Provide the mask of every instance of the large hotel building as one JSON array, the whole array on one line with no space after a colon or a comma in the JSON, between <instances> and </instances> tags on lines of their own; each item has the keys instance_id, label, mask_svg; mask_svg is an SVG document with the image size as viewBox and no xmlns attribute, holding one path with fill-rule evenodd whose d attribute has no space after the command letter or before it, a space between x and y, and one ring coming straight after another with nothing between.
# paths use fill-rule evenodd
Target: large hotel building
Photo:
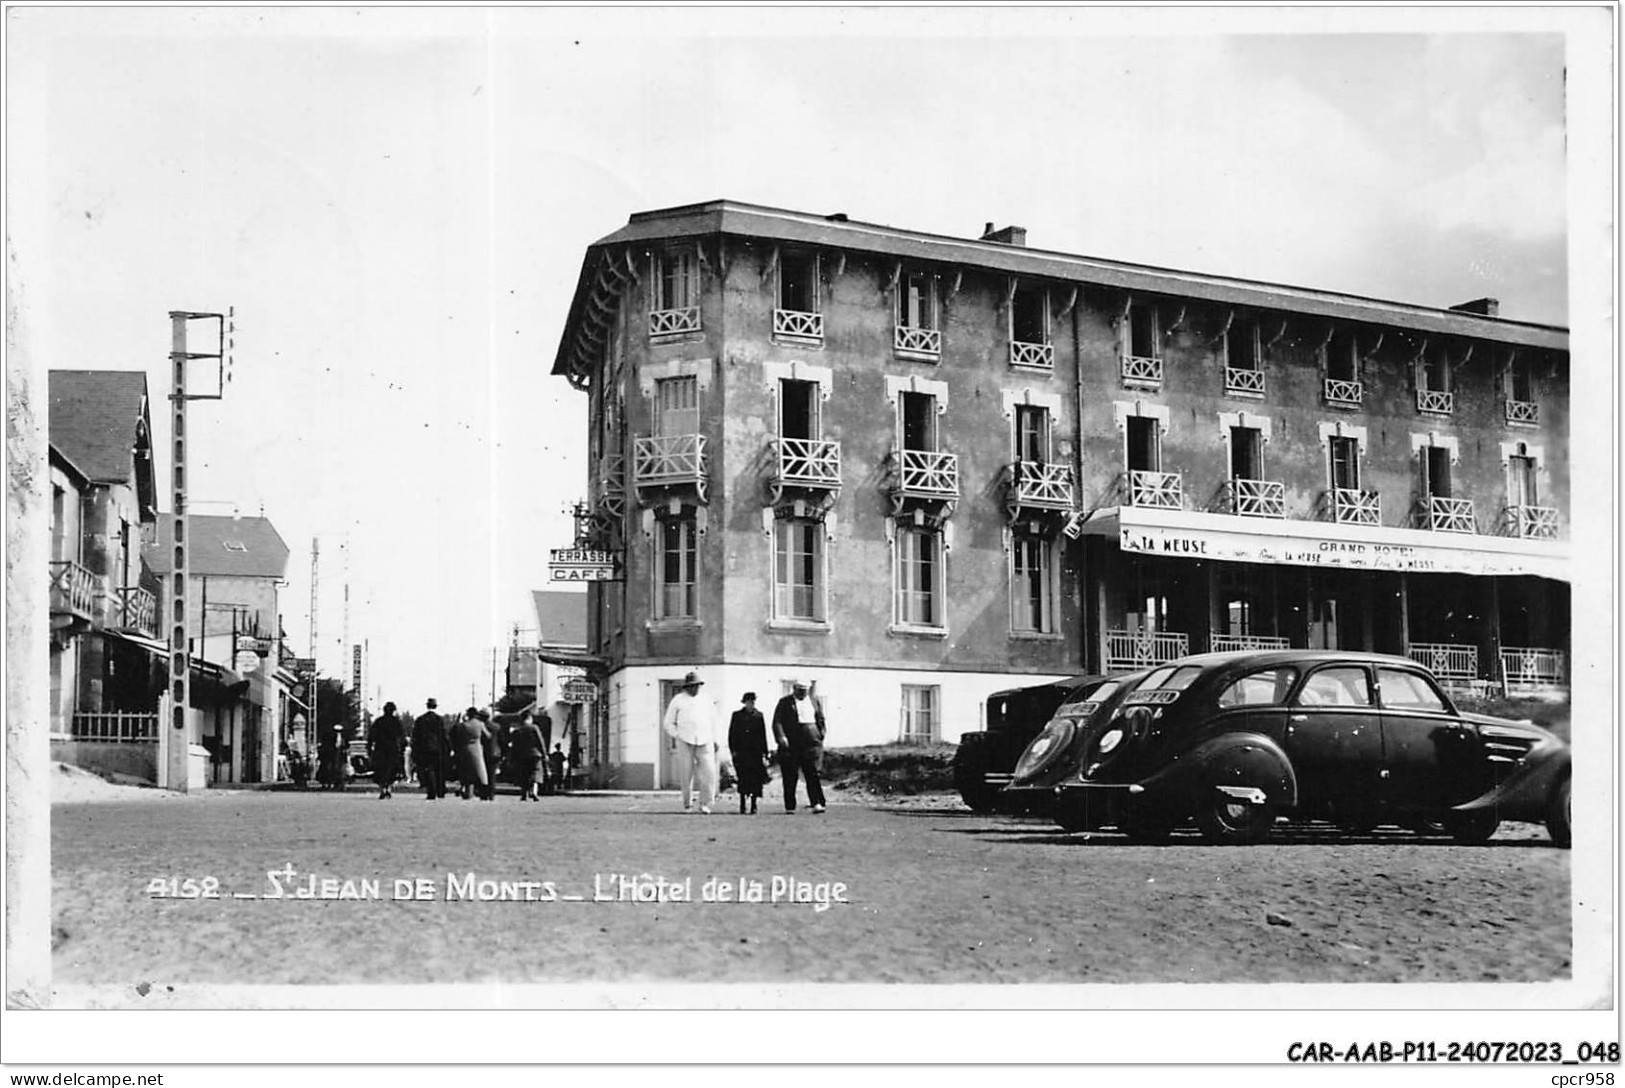
<instances>
[{"instance_id":1,"label":"large hotel building","mask_svg":"<svg viewBox=\"0 0 1625 1088\"><path fill-rule=\"evenodd\" d=\"M625 580L593 585L587 644L606 676L583 756L603 780L634 788L673 785L674 764L658 725L664 705L687 670L699 669L724 716L751 690L768 711L794 675L815 680L836 746L956 738L978 727L988 693L1077 672L1117 672L1203 650L1281 646L1368 649L1417 657L1455 686L1523 691L1566 687L1569 640L1568 330L1499 318L1493 298L1441 309L1030 249L1016 226L961 239L720 200L639 214L587 250L553 370L588 395L590 542L621 555Z\"/></svg>"}]
</instances>

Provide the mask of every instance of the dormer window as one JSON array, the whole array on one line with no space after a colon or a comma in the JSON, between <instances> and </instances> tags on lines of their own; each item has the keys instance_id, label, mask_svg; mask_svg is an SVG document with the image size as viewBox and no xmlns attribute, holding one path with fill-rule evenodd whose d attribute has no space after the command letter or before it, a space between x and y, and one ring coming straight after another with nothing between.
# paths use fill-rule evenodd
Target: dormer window
<instances>
[{"instance_id":1,"label":"dormer window","mask_svg":"<svg viewBox=\"0 0 1625 1088\"><path fill-rule=\"evenodd\" d=\"M650 337L666 337L698 332L701 328L700 315L700 269L697 251L686 247L653 256L650 320Z\"/></svg>"},{"instance_id":2,"label":"dormer window","mask_svg":"<svg viewBox=\"0 0 1625 1088\"><path fill-rule=\"evenodd\" d=\"M1149 302L1130 300L1126 306L1120 329L1121 377L1126 385L1160 389L1163 377L1163 362L1160 352L1160 333L1157 307Z\"/></svg>"},{"instance_id":3,"label":"dormer window","mask_svg":"<svg viewBox=\"0 0 1625 1088\"><path fill-rule=\"evenodd\" d=\"M1010 365L1042 368L1048 370L1053 368L1053 347L1050 340L1050 312L1048 291L1040 288L1016 285L1010 296L1009 319Z\"/></svg>"},{"instance_id":4,"label":"dormer window","mask_svg":"<svg viewBox=\"0 0 1625 1088\"><path fill-rule=\"evenodd\" d=\"M1262 366L1262 353L1258 324L1252 321L1234 321L1226 331L1223 338L1226 394L1241 397L1261 398L1265 392L1265 373Z\"/></svg>"},{"instance_id":5,"label":"dormer window","mask_svg":"<svg viewBox=\"0 0 1625 1088\"><path fill-rule=\"evenodd\" d=\"M1505 375L1505 420L1509 426L1536 426L1539 422L1539 409L1533 359L1515 353L1507 364Z\"/></svg>"},{"instance_id":6,"label":"dormer window","mask_svg":"<svg viewBox=\"0 0 1625 1088\"><path fill-rule=\"evenodd\" d=\"M817 254L793 253L781 255L777 268L777 295L773 318L773 334L775 338L800 343L821 344L824 336L823 316L821 312L820 263Z\"/></svg>"},{"instance_id":7,"label":"dormer window","mask_svg":"<svg viewBox=\"0 0 1625 1088\"><path fill-rule=\"evenodd\" d=\"M1357 340L1353 333L1337 329L1328 339L1322 349L1324 374L1324 398L1328 406L1357 409L1363 407L1363 387Z\"/></svg>"},{"instance_id":8,"label":"dormer window","mask_svg":"<svg viewBox=\"0 0 1625 1088\"><path fill-rule=\"evenodd\" d=\"M936 361L940 357L941 345L936 276L924 272L903 270L899 275L896 287L896 305L894 347L899 355Z\"/></svg>"},{"instance_id":9,"label":"dormer window","mask_svg":"<svg viewBox=\"0 0 1625 1088\"><path fill-rule=\"evenodd\" d=\"M1450 415L1453 410L1453 395L1451 391L1451 369L1447 351L1443 346L1428 349L1416 363L1416 382L1417 412L1439 415Z\"/></svg>"}]
</instances>

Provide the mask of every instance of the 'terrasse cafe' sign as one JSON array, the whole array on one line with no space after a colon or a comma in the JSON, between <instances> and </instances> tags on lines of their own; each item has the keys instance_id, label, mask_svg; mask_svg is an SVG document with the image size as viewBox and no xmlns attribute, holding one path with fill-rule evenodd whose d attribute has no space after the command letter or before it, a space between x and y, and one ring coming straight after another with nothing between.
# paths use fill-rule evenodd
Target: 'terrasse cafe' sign
<instances>
[{"instance_id":1,"label":"'terrasse cafe' sign","mask_svg":"<svg viewBox=\"0 0 1625 1088\"><path fill-rule=\"evenodd\" d=\"M620 566L620 553L604 550L576 548L550 549L550 579L554 582L599 581L621 581Z\"/></svg>"}]
</instances>

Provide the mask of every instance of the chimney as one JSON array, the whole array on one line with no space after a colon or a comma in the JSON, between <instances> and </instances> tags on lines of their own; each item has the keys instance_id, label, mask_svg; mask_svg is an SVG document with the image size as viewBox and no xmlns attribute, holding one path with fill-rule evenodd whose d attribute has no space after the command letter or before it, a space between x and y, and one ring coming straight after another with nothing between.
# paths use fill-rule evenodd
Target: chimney
<instances>
[{"instance_id":1,"label":"chimney","mask_svg":"<svg viewBox=\"0 0 1625 1088\"><path fill-rule=\"evenodd\" d=\"M1018 226L1009 226L995 230L993 222L987 222L980 240L1015 246L1026 246L1026 228Z\"/></svg>"},{"instance_id":2,"label":"chimney","mask_svg":"<svg viewBox=\"0 0 1625 1088\"><path fill-rule=\"evenodd\" d=\"M1452 310L1492 317L1498 317L1499 302L1497 298L1485 297L1452 306Z\"/></svg>"}]
</instances>

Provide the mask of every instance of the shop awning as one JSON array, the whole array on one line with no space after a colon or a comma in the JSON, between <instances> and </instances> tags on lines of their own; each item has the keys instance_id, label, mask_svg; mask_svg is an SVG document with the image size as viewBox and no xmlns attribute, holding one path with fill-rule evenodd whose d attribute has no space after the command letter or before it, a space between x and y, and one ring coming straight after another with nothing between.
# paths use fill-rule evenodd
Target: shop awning
<instances>
[{"instance_id":1,"label":"shop awning","mask_svg":"<svg viewBox=\"0 0 1625 1088\"><path fill-rule=\"evenodd\" d=\"M1126 506L1099 511L1080 526L1083 535L1115 536L1123 552L1202 560L1349 569L1504 576L1526 575L1570 581L1569 542L1350 524L1258 518L1190 511Z\"/></svg>"},{"instance_id":2,"label":"shop awning","mask_svg":"<svg viewBox=\"0 0 1625 1088\"><path fill-rule=\"evenodd\" d=\"M166 644L158 639L130 632L105 627L101 633L106 637L131 644L160 657L167 657L168 649Z\"/></svg>"}]
</instances>

